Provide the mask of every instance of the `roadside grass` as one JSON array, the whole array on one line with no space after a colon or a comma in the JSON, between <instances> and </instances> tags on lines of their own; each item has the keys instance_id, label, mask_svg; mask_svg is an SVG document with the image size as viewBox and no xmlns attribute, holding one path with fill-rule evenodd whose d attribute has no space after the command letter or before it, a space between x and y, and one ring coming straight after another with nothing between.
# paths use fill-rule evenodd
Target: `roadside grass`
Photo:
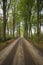
<instances>
[{"instance_id":1,"label":"roadside grass","mask_svg":"<svg viewBox=\"0 0 43 65\"><path fill-rule=\"evenodd\" d=\"M32 41L33 45L37 47L38 48L43 49L43 34L40 35L40 39L38 44L37 38L37 34L34 35L32 35L30 39Z\"/></svg>"},{"instance_id":2,"label":"roadside grass","mask_svg":"<svg viewBox=\"0 0 43 65\"><path fill-rule=\"evenodd\" d=\"M38 43L40 44L36 43L33 43L34 45L42 49L43 49L43 43Z\"/></svg>"},{"instance_id":3,"label":"roadside grass","mask_svg":"<svg viewBox=\"0 0 43 65\"><path fill-rule=\"evenodd\" d=\"M4 42L0 42L0 51L9 45L14 42L14 39L10 39L12 40L8 40Z\"/></svg>"},{"instance_id":4,"label":"roadside grass","mask_svg":"<svg viewBox=\"0 0 43 65\"><path fill-rule=\"evenodd\" d=\"M5 48L8 44L5 42L0 42L0 51Z\"/></svg>"},{"instance_id":5,"label":"roadside grass","mask_svg":"<svg viewBox=\"0 0 43 65\"><path fill-rule=\"evenodd\" d=\"M43 43L33 43L34 46L40 51L42 56L43 56Z\"/></svg>"},{"instance_id":6,"label":"roadside grass","mask_svg":"<svg viewBox=\"0 0 43 65\"><path fill-rule=\"evenodd\" d=\"M10 39L12 40L8 40L3 42L1 40L0 45L0 51L9 45L14 42L14 39Z\"/></svg>"},{"instance_id":7,"label":"roadside grass","mask_svg":"<svg viewBox=\"0 0 43 65\"><path fill-rule=\"evenodd\" d=\"M14 37L11 35L6 35L6 39L7 40L3 41L3 38L0 34L0 50L4 49L6 47L10 44L14 42L17 38L18 37Z\"/></svg>"},{"instance_id":8,"label":"roadside grass","mask_svg":"<svg viewBox=\"0 0 43 65\"><path fill-rule=\"evenodd\" d=\"M0 46L4 46L8 44L5 42L0 42Z\"/></svg>"}]
</instances>

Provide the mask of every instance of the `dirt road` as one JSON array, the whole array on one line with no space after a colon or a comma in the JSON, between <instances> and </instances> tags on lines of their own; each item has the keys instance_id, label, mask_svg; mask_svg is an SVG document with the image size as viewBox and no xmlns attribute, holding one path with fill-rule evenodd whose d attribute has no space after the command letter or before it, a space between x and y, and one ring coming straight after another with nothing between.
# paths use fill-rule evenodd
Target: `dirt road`
<instances>
[{"instance_id":1,"label":"dirt road","mask_svg":"<svg viewBox=\"0 0 43 65\"><path fill-rule=\"evenodd\" d=\"M6 48L0 52L0 65L43 65L43 57L41 56L39 51L31 44L26 40L24 38L20 38L18 39L13 43Z\"/></svg>"}]
</instances>

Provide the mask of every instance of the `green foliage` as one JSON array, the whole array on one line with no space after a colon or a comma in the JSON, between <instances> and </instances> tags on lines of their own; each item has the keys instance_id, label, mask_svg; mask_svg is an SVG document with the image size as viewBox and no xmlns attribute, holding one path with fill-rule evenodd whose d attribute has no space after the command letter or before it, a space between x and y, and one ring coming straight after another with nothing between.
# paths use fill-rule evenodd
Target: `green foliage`
<instances>
[{"instance_id":1,"label":"green foliage","mask_svg":"<svg viewBox=\"0 0 43 65\"><path fill-rule=\"evenodd\" d=\"M40 0L39 0L39 3L37 2L38 0L10 0L8 1L8 0L5 0L5 3L6 3L6 13L5 14L3 14L3 17L6 14L5 20L7 16L7 19L6 22L5 21L3 22L4 19L2 17L0 17L0 30L1 32L0 32L0 41L2 39L2 36L3 36L2 30L3 31L3 24L6 23L6 26L4 26L4 28L6 28L7 29L7 33L5 29L5 33L6 33L6 39L10 39L13 38L14 35L16 35L18 38L21 34L24 34L24 36L25 36L29 38L30 37L33 41L36 41L37 40L37 33L33 35L29 35L32 34L31 29L32 29L32 27L36 26L36 28L39 28L37 27L37 24L39 21L37 21L38 17L37 17L37 10L38 10L38 13L40 13L43 7L43 2L40 2ZM39 14L39 18L41 18L40 22L41 21L41 25L43 24L43 14L40 15L40 14ZM41 39L43 40L43 35L40 35ZM38 3L38 5L40 6L39 9L38 9L37 3ZM21 21L23 25L21 26ZM0 3L2 8L2 4ZM0 2L3 2L4 0ZM18 31L15 33L15 31ZM9 34L9 32L11 33ZM5 12L5 11L2 11ZM14 35L13 35L14 32ZM20 33L22 33L20 34ZM30 36L28 37L28 36ZM6 1L7 1L7 2ZM3 6L4 7L4 6ZM3 8L4 9L4 8ZM10 12L11 11L11 12ZM7 14L6 13L7 13ZM7 23L6 22L7 22ZM39 26L39 25L38 25Z\"/></svg>"}]
</instances>

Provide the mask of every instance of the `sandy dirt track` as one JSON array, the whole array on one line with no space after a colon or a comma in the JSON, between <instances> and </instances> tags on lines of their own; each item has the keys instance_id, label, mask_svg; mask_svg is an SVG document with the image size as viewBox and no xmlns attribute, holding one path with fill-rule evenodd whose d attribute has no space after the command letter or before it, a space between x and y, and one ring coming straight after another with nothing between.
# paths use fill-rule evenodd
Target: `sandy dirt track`
<instances>
[{"instance_id":1,"label":"sandy dirt track","mask_svg":"<svg viewBox=\"0 0 43 65\"><path fill-rule=\"evenodd\" d=\"M25 39L23 38L18 38L17 40L7 47L0 52L0 65L43 65L43 57L41 56L39 51L31 44Z\"/></svg>"}]
</instances>

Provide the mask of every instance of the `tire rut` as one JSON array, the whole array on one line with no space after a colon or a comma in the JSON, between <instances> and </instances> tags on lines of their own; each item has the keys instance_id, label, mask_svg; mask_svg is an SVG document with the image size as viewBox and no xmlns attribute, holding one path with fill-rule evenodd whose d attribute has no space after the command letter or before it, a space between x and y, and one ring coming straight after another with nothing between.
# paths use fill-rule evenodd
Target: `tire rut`
<instances>
[{"instance_id":1,"label":"tire rut","mask_svg":"<svg viewBox=\"0 0 43 65\"><path fill-rule=\"evenodd\" d=\"M36 65L32 57L29 52L29 51L26 46L24 42L23 41L23 45L21 46L23 46L24 56L25 61L25 65Z\"/></svg>"},{"instance_id":2,"label":"tire rut","mask_svg":"<svg viewBox=\"0 0 43 65\"><path fill-rule=\"evenodd\" d=\"M13 59L16 53L19 42L19 39L9 54L6 59L5 59L1 65L12 65Z\"/></svg>"}]
</instances>

